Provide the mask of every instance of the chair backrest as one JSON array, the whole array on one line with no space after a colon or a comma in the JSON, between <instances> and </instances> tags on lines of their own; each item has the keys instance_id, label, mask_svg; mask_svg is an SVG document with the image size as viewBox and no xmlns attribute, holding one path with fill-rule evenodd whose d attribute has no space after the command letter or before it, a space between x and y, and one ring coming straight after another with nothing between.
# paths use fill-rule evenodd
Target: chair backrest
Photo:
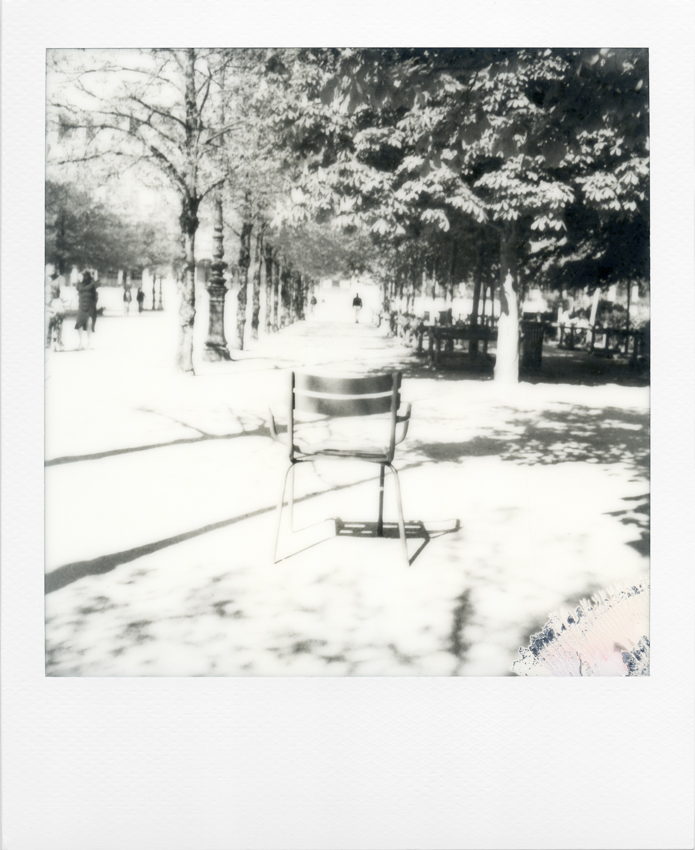
<instances>
[{"instance_id":1,"label":"chair backrest","mask_svg":"<svg viewBox=\"0 0 695 850\"><path fill-rule=\"evenodd\" d=\"M394 406L398 408L401 373L362 377L328 377L295 373L293 383L294 410L339 417L371 415L390 412Z\"/></svg>"},{"instance_id":2,"label":"chair backrest","mask_svg":"<svg viewBox=\"0 0 695 850\"><path fill-rule=\"evenodd\" d=\"M397 416L400 400L401 372L361 377L332 377L292 373L290 423L291 431L294 431L294 412L298 411L336 417L354 417L390 413L390 452L393 454Z\"/></svg>"}]
</instances>

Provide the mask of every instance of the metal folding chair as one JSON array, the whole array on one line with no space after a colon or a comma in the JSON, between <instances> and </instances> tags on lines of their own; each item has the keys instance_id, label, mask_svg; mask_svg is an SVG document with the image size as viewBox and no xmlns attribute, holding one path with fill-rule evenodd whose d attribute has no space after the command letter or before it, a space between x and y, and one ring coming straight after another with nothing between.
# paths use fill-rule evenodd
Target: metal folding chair
<instances>
[{"instance_id":1,"label":"metal folding chair","mask_svg":"<svg viewBox=\"0 0 695 850\"><path fill-rule=\"evenodd\" d=\"M399 531L404 559L409 562L398 472L392 464L396 446L406 438L412 405L405 403L400 413L400 397L401 373L361 377L326 377L292 372L287 432L280 435L272 411L270 411L270 429L272 438L286 446L289 454L289 465L285 475L278 508L274 555L276 562L287 483L290 478L289 509L291 526L293 530L294 477L297 464L323 458L345 458L356 459L380 465L377 536L383 537L383 513L385 470L389 467L396 485ZM375 416L389 414L383 430L383 445L369 444L365 446L339 446L327 441L307 446L299 443L298 431L302 430L295 413L310 414L331 418ZM397 434L397 425L402 425L401 433Z\"/></svg>"}]
</instances>

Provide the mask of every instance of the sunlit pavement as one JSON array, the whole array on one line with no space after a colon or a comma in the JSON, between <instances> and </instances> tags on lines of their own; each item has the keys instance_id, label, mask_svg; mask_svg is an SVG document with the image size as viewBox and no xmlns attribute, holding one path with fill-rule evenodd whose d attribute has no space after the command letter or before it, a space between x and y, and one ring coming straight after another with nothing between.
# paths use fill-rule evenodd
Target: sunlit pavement
<instances>
[{"instance_id":1,"label":"sunlit pavement","mask_svg":"<svg viewBox=\"0 0 695 850\"><path fill-rule=\"evenodd\" d=\"M99 319L94 350L46 354L46 557L47 673L53 675L507 675L518 648L545 622L549 611L574 604L598 588L642 576L648 570L648 389L639 387L538 384L503 390L492 382L436 374L416 367L412 353L371 325L310 320L253 343L233 363L198 364L195 378L173 371L177 321L171 312ZM374 523L377 510L376 470L365 463L328 463L299 469L294 533L282 529L280 563L272 560L277 501L286 464L281 447L269 440L267 406L283 414L289 369L302 365L320 369L361 371L406 366L403 397L413 402L412 430L397 457L409 534L410 566L404 564L398 539L336 535L346 523ZM395 522L393 491L387 478L386 519ZM67 348L78 341L67 327Z\"/></svg>"}]
</instances>

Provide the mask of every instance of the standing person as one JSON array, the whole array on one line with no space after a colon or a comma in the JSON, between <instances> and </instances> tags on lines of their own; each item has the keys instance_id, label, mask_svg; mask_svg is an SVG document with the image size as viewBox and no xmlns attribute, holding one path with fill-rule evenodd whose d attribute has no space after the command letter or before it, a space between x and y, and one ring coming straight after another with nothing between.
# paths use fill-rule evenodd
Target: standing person
<instances>
[{"instance_id":1,"label":"standing person","mask_svg":"<svg viewBox=\"0 0 695 850\"><path fill-rule=\"evenodd\" d=\"M47 314L49 318L48 331L49 347L52 343L56 351L63 351L62 332L62 326L65 315L65 305L61 296L61 288L60 281L64 282L64 278L56 273L52 276L53 282L53 286L50 304L47 307Z\"/></svg>"},{"instance_id":2,"label":"standing person","mask_svg":"<svg viewBox=\"0 0 695 850\"><path fill-rule=\"evenodd\" d=\"M129 313L130 304L132 300L132 296L131 292L130 287L126 286L124 290L123 300L124 302L124 312L127 316Z\"/></svg>"},{"instance_id":3,"label":"standing person","mask_svg":"<svg viewBox=\"0 0 695 850\"><path fill-rule=\"evenodd\" d=\"M312 295L310 302L310 314L313 315L315 311L315 308L317 304L317 300L315 296L316 295Z\"/></svg>"},{"instance_id":4,"label":"standing person","mask_svg":"<svg viewBox=\"0 0 695 850\"><path fill-rule=\"evenodd\" d=\"M141 287L139 287L137 293L136 298L138 306L138 312L142 314L143 308L143 304L145 297L144 293Z\"/></svg>"},{"instance_id":5,"label":"standing person","mask_svg":"<svg viewBox=\"0 0 695 850\"><path fill-rule=\"evenodd\" d=\"M45 279L45 301L45 347L49 348L51 344L51 332L50 319L51 321L50 305L53 298L54 282L54 278L57 276L55 272L49 273L47 271Z\"/></svg>"},{"instance_id":6,"label":"standing person","mask_svg":"<svg viewBox=\"0 0 695 850\"><path fill-rule=\"evenodd\" d=\"M352 304L355 314L355 322L359 324L359 315L362 308L362 301L357 292L354 298Z\"/></svg>"},{"instance_id":7,"label":"standing person","mask_svg":"<svg viewBox=\"0 0 695 850\"><path fill-rule=\"evenodd\" d=\"M77 319L75 327L79 332L80 342L79 349L84 349L83 330L87 332L87 348L91 348L91 334L94 330L97 314L97 302L98 296L96 283L89 271L85 271L77 283L78 303Z\"/></svg>"}]
</instances>

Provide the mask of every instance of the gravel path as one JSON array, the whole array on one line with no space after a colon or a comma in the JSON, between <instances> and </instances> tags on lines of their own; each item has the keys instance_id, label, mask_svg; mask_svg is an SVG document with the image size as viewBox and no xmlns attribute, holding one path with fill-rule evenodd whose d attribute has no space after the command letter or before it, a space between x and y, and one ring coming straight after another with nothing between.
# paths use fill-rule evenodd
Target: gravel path
<instances>
[{"instance_id":1,"label":"gravel path","mask_svg":"<svg viewBox=\"0 0 695 850\"><path fill-rule=\"evenodd\" d=\"M508 675L518 649L553 611L612 583L640 577L648 571L648 388L637 386L524 383L511 390L453 372L433 373L420 367L410 352L371 326L304 322L254 344L235 363L199 364L196 377L183 377L170 369L177 331L174 315L165 312L100 319L93 351L48 353L46 369L46 640L48 675ZM274 566L270 555L276 503L285 466L282 449L270 440L265 414L269 403L282 411L288 369L299 366L357 372L396 367L405 369L404 397L413 403L412 431L397 458L409 531L410 567L404 567L396 539L357 539L336 533L336 524L376 520L377 492L374 469L366 464L328 463L302 467L298 476L297 535L283 535L283 551L297 553ZM387 480L386 520L395 521L394 499ZM66 347L76 344L67 330Z\"/></svg>"}]
</instances>

